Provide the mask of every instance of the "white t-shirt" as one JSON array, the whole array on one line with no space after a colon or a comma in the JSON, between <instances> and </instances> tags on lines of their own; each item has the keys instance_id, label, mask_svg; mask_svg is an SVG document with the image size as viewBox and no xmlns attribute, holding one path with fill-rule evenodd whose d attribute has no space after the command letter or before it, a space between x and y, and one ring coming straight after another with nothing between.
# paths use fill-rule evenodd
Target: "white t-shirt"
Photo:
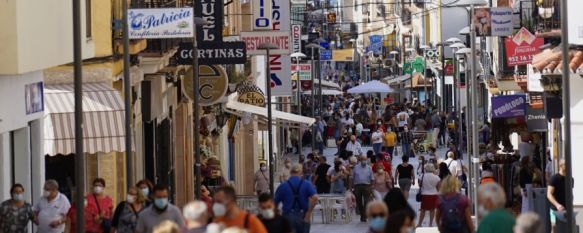
<instances>
[{"instance_id":1,"label":"white t-shirt","mask_svg":"<svg viewBox=\"0 0 583 233\"><path fill-rule=\"evenodd\" d=\"M383 141L383 133L378 131L376 131L372 134L372 138L373 144L375 144L382 143Z\"/></svg>"},{"instance_id":2,"label":"white t-shirt","mask_svg":"<svg viewBox=\"0 0 583 233\"><path fill-rule=\"evenodd\" d=\"M409 115L409 114L403 111L399 113L398 113L396 117L398 122L398 127L403 127L408 123Z\"/></svg>"},{"instance_id":3,"label":"white t-shirt","mask_svg":"<svg viewBox=\"0 0 583 233\"><path fill-rule=\"evenodd\" d=\"M422 176L423 178L422 185L421 189L422 195L438 195L439 193L437 189L437 185L440 181L440 178L436 175L432 173L426 173Z\"/></svg>"},{"instance_id":4,"label":"white t-shirt","mask_svg":"<svg viewBox=\"0 0 583 233\"><path fill-rule=\"evenodd\" d=\"M65 231L65 224L60 225L56 228L52 228L50 225L51 222L61 219L63 220L71 207L69 201L65 195L58 193L56 198L49 202L46 197L41 197L33 207L33 212L38 212L38 232L49 233L61 233Z\"/></svg>"},{"instance_id":5,"label":"white t-shirt","mask_svg":"<svg viewBox=\"0 0 583 233\"><path fill-rule=\"evenodd\" d=\"M444 161L448 167L449 171L450 169L451 174L457 177L462 175L462 165L458 160L454 160L450 158L448 158L448 159Z\"/></svg>"}]
</instances>

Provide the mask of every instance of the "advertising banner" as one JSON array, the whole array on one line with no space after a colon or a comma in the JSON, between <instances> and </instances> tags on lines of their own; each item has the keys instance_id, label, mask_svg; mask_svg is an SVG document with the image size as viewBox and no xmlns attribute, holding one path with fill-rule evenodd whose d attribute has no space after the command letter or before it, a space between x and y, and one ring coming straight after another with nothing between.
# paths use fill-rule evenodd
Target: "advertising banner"
<instances>
[{"instance_id":1,"label":"advertising banner","mask_svg":"<svg viewBox=\"0 0 583 233\"><path fill-rule=\"evenodd\" d=\"M278 46L280 48L270 50L270 54L277 55L290 54L291 47L290 44L290 35L289 31L254 31L250 32L241 32L241 40L246 43L247 54L252 55L265 55L265 50L258 49L259 45L266 43L272 43Z\"/></svg>"},{"instance_id":2,"label":"advertising banner","mask_svg":"<svg viewBox=\"0 0 583 233\"><path fill-rule=\"evenodd\" d=\"M321 50L320 53L320 60L325 61L332 60L332 54L333 56L332 50Z\"/></svg>"},{"instance_id":3,"label":"advertising banner","mask_svg":"<svg viewBox=\"0 0 583 233\"><path fill-rule=\"evenodd\" d=\"M527 127L529 132L548 132L548 123L544 106L543 95L542 93L533 93L530 95L531 103L527 105L526 114L526 119Z\"/></svg>"},{"instance_id":4,"label":"advertising banner","mask_svg":"<svg viewBox=\"0 0 583 233\"><path fill-rule=\"evenodd\" d=\"M292 39L292 53L297 53L301 52L301 42L302 44L301 37L301 25L300 25L294 24L296 25L292 25L291 29Z\"/></svg>"},{"instance_id":5,"label":"advertising banner","mask_svg":"<svg viewBox=\"0 0 583 233\"><path fill-rule=\"evenodd\" d=\"M375 54L379 54L382 53L383 41L383 37L380 35L373 35L369 36L369 38L370 42L369 51L371 51Z\"/></svg>"},{"instance_id":6,"label":"advertising banner","mask_svg":"<svg viewBox=\"0 0 583 233\"><path fill-rule=\"evenodd\" d=\"M299 71L299 76L300 80L311 80L311 75L312 69L311 64L299 64L299 70L298 69L298 65L296 64L292 64L291 69L292 72L297 72Z\"/></svg>"},{"instance_id":7,"label":"advertising banner","mask_svg":"<svg viewBox=\"0 0 583 233\"><path fill-rule=\"evenodd\" d=\"M149 39L172 38L192 38L194 33L192 8L151 8L147 9L128 9L129 39Z\"/></svg>"},{"instance_id":8,"label":"advertising banner","mask_svg":"<svg viewBox=\"0 0 583 233\"><path fill-rule=\"evenodd\" d=\"M513 66L531 64L533 57L541 50L539 49L544 43L544 38L537 38L523 26L518 33L511 38L505 38L506 60L507 66L511 67Z\"/></svg>"},{"instance_id":9,"label":"advertising banner","mask_svg":"<svg viewBox=\"0 0 583 233\"><path fill-rule=\"evenodd\" d=\"M514 95L496 96L491 98L492 108L492 118L510 118L514 117L525 116L526 105L526 97L523 93L522 95Z\"/></svg>"},{"instance_id":10,"label":"advertising banner","mask_svg":"<svg viewBox=\"0 0 583 233\"><path fill-rule=\"evenodd\" d=\"M513 29L514 28L513 19L514 16L513 9L508 7L494 7L490 8L475 8L473 13L472 20L475 26L476 36L482 37L485 36L507 36L512 35Z\"/></svg>"}]
</instances>

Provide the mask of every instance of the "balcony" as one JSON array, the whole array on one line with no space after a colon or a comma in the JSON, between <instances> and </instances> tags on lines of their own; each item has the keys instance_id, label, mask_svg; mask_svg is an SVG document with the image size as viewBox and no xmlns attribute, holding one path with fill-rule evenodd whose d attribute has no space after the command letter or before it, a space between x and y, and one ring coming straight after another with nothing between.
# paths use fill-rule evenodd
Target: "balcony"
<instances>
[{"instance_id":1,"label":"balcony","mask_svg":"<svg viewBox=\"0 0 583 233\"><path fill-rule=\"evenodd\" d=\"M191 2L193 1L179 0L132 0L131 3L131 8L166 8L177 7L181 7L185 6L187 2Z\"/></svg>"},{"instance_id":2,"label":"balcony","mask_svg":"<svg viewBox=\"0 0 583 233\"><path fill-rule=\"evenodd\" d=\"M519 27L524 27L535 34L540 37L560 37L560 26L561 28L560 19L560 5L558 0L545 0L541 1L529 0L524 0L520 2L519 11L514 14L519 15L520 21Z\"/></svg>"}]
</instances>

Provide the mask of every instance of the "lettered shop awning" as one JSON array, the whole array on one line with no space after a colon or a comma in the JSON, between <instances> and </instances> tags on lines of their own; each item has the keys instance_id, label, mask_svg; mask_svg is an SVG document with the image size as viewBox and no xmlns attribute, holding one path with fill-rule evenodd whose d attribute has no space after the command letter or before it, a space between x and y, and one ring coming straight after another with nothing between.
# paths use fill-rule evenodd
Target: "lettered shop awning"
<instances>
[{"instance_id":1,"label":"lettered shop awning","mask_svg":"<svg viewBox=\"0 0 583 233\"><path fill-rule=\"evenodd\" d=\"M85 83L83 86L83 114L84 128L83 132L84 146L84 152L94 154L100 152L106 153L116 151L125 151L124 104L122 99L118 92L107 84L103 83ZM44 153L49 155L66 154L75 154L74 100L74 87L71 83L66 85L48 85L44 87L45 94L44 143Z\"/></svg>"},{"instance_id":2,"label":"lettered shop awning","mask_svg":"<svg viewBox=\"0 0 583 233\"><path fill-rule=\"evenodd\" d=\"M260 107L253 105L242 103L237 100L238 94L234 93L228 96L228 101L225 106L227 112L244 117L246 113L258 116L260 121L263 122L267 120L267 109L264 107ZM312 118L303 116L285 112L279 111L272 109L272 117L275 122L274 124L298 124L302 126L309 126L316 122L314 118Z\"/></svg>"}]
</instances>

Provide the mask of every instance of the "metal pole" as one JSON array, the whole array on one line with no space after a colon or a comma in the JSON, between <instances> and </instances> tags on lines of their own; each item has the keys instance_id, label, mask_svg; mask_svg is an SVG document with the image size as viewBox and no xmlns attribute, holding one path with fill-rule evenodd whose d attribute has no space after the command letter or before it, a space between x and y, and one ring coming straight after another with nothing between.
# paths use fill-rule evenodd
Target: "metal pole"
<instances>
[{"instance_id":1,"label":"metal pole","mask_svg":"<svg viewBox=\"0 0 583 233\"><path fill-rule=\"evenodd\" d=\"M82 85L83 81L82 72L82 65L81 16L81 0L73 0L73 40L74 52L73 56L74 60L74 95L75 111L74 115L75 123L75 179L76 193L75 197L76 209L76 219L78 219L76 226L76 232L85 232L84 215L84 209L85 179L85 158L83 144L83 118Z\"/></svg>"},{"instance_id":2,"label":"metal pole","mask_svg":"<svg viewBox=\"0 0 583 233\"><path fill-rule=\"evenodd\" d=\"M298 57L296 58L297 64L297 68L298 76L297 74L298 79L297 80L298 100L298 115L302 116L302 103L301 105L302 99L302 93L301 87L302 89L300 75L299 73L301 69L300 68L300 58ZM301 155L303 150L302 136L302 130L301 125L298 129L298 154Z\"/></svg>"},{"instance_id":3,"label":"metal pole","mask_svg":"<svg viewBox=\"0 0 583 233\"><path fill-rule=\"evenodd\" d=\"M571 136L570 91L570 74L571 72L569 68L569 43L568 20L567 0L562 0L560 10L561 15L562 65L562 91L564 122L564 133L563 146L566 171L565 194L567 217L567 232L571 233L576 232L575 230L573 210L573 195L572 191L573 185L571 181L573 181L571 151Z\"/></svg>"},{"instance_id":4,"label":"metal pole","mask_svg":"<svg viewBox=\"0 0 583 233\"><path fill-rule=\"evenodd\" d=\"M271 96L271 81L270 76L271 78L270 65L270 48L267 48L266 51L266 82L267 102L267 106L268 128L268 151L270 179L269 187L271 196L273 196L274 192L274 165L273 146L272 123L273 125L272 118L272 108L271 103L272 105Z\"/></svg>"},{"instance_id":5,"label":"metal pole","mask_svg":"<svg viewBox=\"0 0 583 233\"><path fill-rule=\"evenodd\" d=\"M312 46L311 51L311 61L312 65L311 76L312 85L311 94L311 116L315 118L315 95L314 97L315 91L315 70L316 68L314 58L315 54L314 53L314 49ZM311 146L313 152L315 149L315 128L313 125L311 128Z\"/></svg>"},{"instance_id":6,"label":"metal pole","mask_svg":"<svg viewBox=\"0 0 583 233\"><path fill-rule=\"evenodd\" d=\"M471 91L472 95L472 101L471 118L473 122L471 123L472 131L472 154L470 158L472 169L472 177L477 181L472 183L474 191L472 197L474 208L476 211L478 207L477 189L477 184L479 157L478 139L477 102L478 95L477 94L477 82L476 78L477 74L476 34L476 33L473 21L471 21L470 29L471 39L470 37L471 59L472 59L471 66L471 74L469 78L471 81L471 87L475 90ZM472 4L470 14L473 14L474 10L474 6ZM467 83L468 78L467 76L466 81ZM477 221L479 224L479 219Z\"/></svg>"},{"instance_id":7,"label":"metal pole","mask_svg":"<svg viewBox=\"0 0 583 233\"><path fill-rule=\"evenodd\" d=\"M442 67L441 80L441 110L443 111L447 111L446 107L445 88L445 48L442 39L441 48L441 63Z\"/></svg>"},{"instance_id":8,"label":"metal pole","mask_svg":"<svg viewBox=\"0 0 583 233\"><path fill-rule=\"evenodd\" d=\"M319 115L321 120L323 120L323 113L322 115L323 109L323 105L322 86L322 80L321 67L322 63L319 57L318 58L318 67L317 72L319 83L318 89L319 99Z\"/></svg>"},{"instance_id":9,"label":"metal pole","mask_svg":"<svg viewBox=\"0 0 583 233\"><path fill-rule=\"evenodd\" d=\"M424 73L423 71L424 79L424 101L423 106L425 106L427 107L428 98L427 79L427 62L426 51L424 51Z\"/></svg>"},{"instance_id":10,"label":"metal pole","mask_svg":"<svg viewBox=\"0 0 583 233\"><path fill-rule=\"evenodd\" d=\"M124 53L123 57L124 61L124 74L123 72L124 80L124 93L125 115L125 126L126 158L126 170L127 188L134 186L133 175L134 177L133 168L133 162L132 139L132 117L131 100L132 96L131 92L130 71L129 37L127 15L128 9L128 5L127 1L122 1L123 11L123 23L124 27L123 32L123 49Z\"/></svg>"},{"instance_id":11,"label":"metal pole","mask_svg":"<svg viewBox=\"0 0 583 233\"><path fill-rule=\"evenodd\" d=\"M200 144L200 140L199 99L199 71L198 56L196 35L197 31L197 26L194 22L194 27L193 48L193 61L192 65L193 79L194 79L192 83L193 89L193 98L192 109L193 113L194 133L194 139L195 165L195 195L196 199L201 199L201 163Z\"/></svg>"}]
</instances>

